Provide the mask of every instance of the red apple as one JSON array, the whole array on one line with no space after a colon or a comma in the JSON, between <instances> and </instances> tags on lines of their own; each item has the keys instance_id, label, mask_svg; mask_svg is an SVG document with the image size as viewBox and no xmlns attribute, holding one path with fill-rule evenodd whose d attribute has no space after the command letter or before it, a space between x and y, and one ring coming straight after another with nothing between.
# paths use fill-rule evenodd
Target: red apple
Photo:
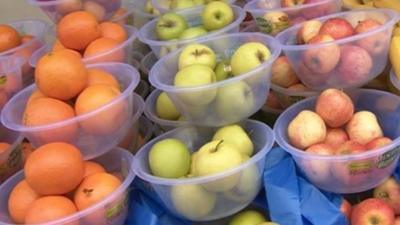
<instances>
[{"instance_id":1,"label":"red apple","mask_svg":"<svg viewBox=\"0 0 400 225\"><path fill-rule=\"evenodd\" d=\"M345 142L336 149L336 155L345 155L361 153L367 151L366 147L363 145L354 141L350 140Z\"/></svg>"},{"instance_id":2,"label":"red apple","mask_svg":"<svg viewBox=\"0 0 400 225\"><path fill-rule=\"evenodd\" d=\"M393 210L386 202L380 199L374 198L369 199L365 200L354 207L352 212L351 219L351 224L354 225L393 225L395 218Z\"/></svg>"},{"instance_id":3,"label":"red apple","mask_svg":"<svg viewBox=\"0 0 400 225\"><path fill-rule=\"evenodd\" d=\"M330 78L331 74L330 73L326 73L322 74L312 72L305 64L304 61L300 61L298 65L298 74L301 75L302 82L306 85L308 86L315 87L327 86L329 83Z\"/></svg>"},{"instance_id":4,"label":"red apple","mask_svg":"<svg viewBox=\"0 0 400 225\"><path fill-rule=\"evenodd\" d=\"M354 85L363 83L364 81L368 79L371 70L373 66L373 61L371 57L368 52L364 49L360 47L353 45L346 45L341 47L341 56L340 61L338 67L338 71L341 78L346 84L350 85Z\"/></svg>"},{"instance_id":5,"label":"red apple","mask_svg":"<svg viewBox=\"0 0 400 225\"><path fill-rule=\"evenodd\" d=\"M344 214L349 221L350 221L351 218L352 206L346 199L343 199L342 203L340 207L340 211Z\"/></svg>"},{"instance_id":6,"label":"red apple","mask_svg":"<svg viewBox=\"0 0 400 225\"><path fill-rule=\"evenodd\" d=\"M308 178L314 182L318 183L326 181L328 179L330 179L331 175L331 167L330 169L331 164L328 163L324 160L311 158L311 159L304 160L303 165L305 167L304 171L305 171ZM334 155L335 151L333 147L329 145L325 144L315 144L306 149L306 153L312 154L323 155L327 156Z\"/></svg>"},{"instance_id":7,"label":"red apple","mask_svg":"<svg viewBox=\"0 0 400 225\"><path fill-rule=\"evenodd\" d=\"M332 44L327 44L320 47L311 47L303 52L303 59L304 63L313 73L320 74L324 74L328 73L334 69L339 62L340 58L340 50L339 46L335 43L330 43ZM307 44L316 44L330 42L335 41L332 37L328 35L317 35L310 40Z\"/></svg>"},{"instance_id":8,"label":"red apple","mask_svg":"<svg viewBox=\"0 0 400 225\"><path fill-rule=\"evenodd\" d=\"M272 109L282 109L278 99L276 95L273 91L270 91L267 98L266 105L267 106Z\"/></svg>"},{"instance_id":9,"label":"red apple","mask_svg":"<svg viewBox=\"0 0 400 225\"><path fill-rule=\"evenodd\" d=\"M351 36L355 34L355 30L354 29L349 22L341 18L333 18L326 20L322 25L319 33L322 34L329 35L335 39L336 40Z\"/></svg>"},{"instance_id":10,"label":"red apple","mask_svg":"<svg viewBox=\"0 0 400 225\"><path fill-rule=\"evenodd\" d=\"M281 0L281 7L291 7L299 5L301 5L306 1L304 0Z\"/></svg>"},{"instance_id":11,"label":"red apple","mask_svg":"<svg viewBox=\"0 0 400 225\"><path fill-rule=\"evenodd\" d=\"M390 36L385 33L387 32L383 31L378 32L367 37L363 37L361 40L357 41L357 44L361 47L368 51L371 55L378 55L384 52L389 44L389 40ZM372 19L367 19L358 23L358 24L355 29L356 33L360 34L361 33L367 32L378 28L382 26L382 25L379 21Z\"/></svg>"},{"instance_id":12,"label":"red apple","mask_svg":"<svg viewBox=\"0 0 400 225\"><path fill-rule=\"evenodd\" d=\"M390 138L384 137L379 137L375 139L374 139L366 144L366 148L369 150L376 149L380 148L389 144L393 142L392 141Z\"/></svg>"},{"instance_id":13,"label":"red apple","mask_svg":"<svg viewBox=\"0 0 400 225\"><path fill-rule=\"evenodd\" d=\"M394 178L391 177L387 179L384 182L374 189L373 195L375 198L379 198L387 202L393 209L396 215L400 215L400 186Z\"/></svg>"},{"instance_id":14,"label":"red apple","mask_svg":"<svg viewBox=\"0 0 400 225\"><path fill-rule=\"evenodd\" d=\"M286 56L281 56L275 60L272 66L272 71L271 82L279 86L286 88L295 84L299 82L297 75L291 66Z\"/></svg>"},{"instance_id":15,"label":"red apple","mask_svg":"<svg viewBox=\"0 0 400 225\"><path fill-rule=\"evenodd\" d=\"M376 117L372 112L366 111L360 111L355 113L352 118L346 126L346 130L350 138L349 139L364 145L379 137L383 137L383 132L380 126Z\"/></svg>"},{"instance_id":16,"label":"red apple","mask_svg":"<svg viewBox=\"0 0 400 225\"><path fill-rule=\"evenodd\" d=\"M298 30L297 35L297 43L299 44L303 44L308 42L319 33L320 27L321 29L322 23L318 20L309 20L305 22L304 22L301 28Z\"/></svg>"},{"instance_id":17,"label":"red apple","mask_svg":"<svg viewBox=\"0 0 400 225\"><path fill-rule=\"evenodd\" d=\"M400 225L400 216L399 216L395 218L394 225Z\"/></svg>"},{"instance_id":18,"label":"red apple","mask_svg":"<svg viewBox=\"0 0 400 225\"><path fill-rule=\"evenodd\" d=\"M353 103L351 99L347 94L340 90L331 88L326 90L321 93L317 100L315 108L316 112L325 122L329 127L336 128L340 127L344 125L349 121L350 121L353 115L354 111L354 107Z\"/></svg>"},{"instance_id":19,"label":"red apple","mask_svg":"<svg viewBox=\"0 0 400 225\"><path fill-rule=\"evenodd\" d=\"M326 138L324 142L324 143L328 144L337 149L338 148L347 141L349 140L349 138L347 134L343 129L339 128L328 128Z\"/></svg>"}]
</instances>

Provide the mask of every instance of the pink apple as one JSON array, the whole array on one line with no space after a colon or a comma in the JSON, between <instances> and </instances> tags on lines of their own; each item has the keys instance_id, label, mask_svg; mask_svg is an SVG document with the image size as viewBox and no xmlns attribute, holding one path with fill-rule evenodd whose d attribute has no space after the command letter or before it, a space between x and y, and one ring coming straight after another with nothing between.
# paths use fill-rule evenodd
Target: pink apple
<instances>
[{"instance_id":1,"label":"pink apple","mask_svg":"<svg viewBox=\"0 0 400 225\"><path fill-rule=\"evenodd\" d=\"M271 91L270 91L268 95L267 100L265 105L272 109L282 109L281 104L280 106L279 100L276 95L275 92Z\"/></svg>"},{"instance_id":2,"label":"pink apple","mask_svg":"<svg viewBox=\"0 0 400 225\"><path fill-rule=\"evenodd\" d=\"M395 218L393 210L386 202L380 199L374 198L370 198L365 200L354 207L352 212L351 219L351 224L354 225L393 225Z\"/></svg>"},{"instance_id":3,"label":"pink apple","mask_svg":"<svg viewBox=\"0 0 400 225\"><path fill-rule=\"evenodd\" d=\"M320 74L324 74L328 73L334 69L339 62L340 58L340 50L339 46L335 43L331 43L320 47L311 47L303 53L303 60L305 65L314 73ZM328 35L317 35L310 40L307 44L316 44L330 42L335 41L332 37Z\"/></svg>"},{"instance_id":4,"label":"pink apple","mask_svg":"<svg viewBox=\"0 0 400 225\"><path fill-rule=\"evenodd\" d=\"M299 5L301 5L306 1L304 0L281 0L281 7L291 7Z\"/></svg>"},{"instance_id":5,"label":"pink apple","mask_svg":"<svg viewBox=\"0 0 400 225\"><path fill-rule=\"evenodd\" d=\"M304 160L303 165L305 167L304 171L305 171L309 179L313 181L313 182L320 183L330 179L331 175L331 170L330 165L327 161L319 159L315 159L311 158L310 159ZM334 155L335 151L333 147L329 145L325 144L315 144L306 149L306 153L320 155L329 156Z\"/></svg>"},{"instance_id":6,"label":"pink apple","mask_svg":"<svg viewBox=\"0 0 400 225\"><path fill-rule=\"evenodd\" d=\"M367 111L359 111L353 115L352 119L350 120L346 126L346 130L348 134L350 139L363 145L364 145L375 139L383 136L383 132L380 126L377 118L373 112Z\"/></svg>"},{"instance_id":7,"label":"pink apple","mask_svg":"<svg viewBox=\"0 0 400 225\"><path fill-rule=\"evenodd\" d=\"M329 83L330 78L331 74L330 73L326 73L322 74L312 72L305 64L303 61L300 61L298 65L298 74L301 75L302 82L306 85L308 86L315 87L327 86Z\"/></svg>"},{"instance_id":8,"label":"pink apple","mask_svg":"<svg viewBox=\"0 0 400 225\"><path fill-rule=\"evenodd\" d=\"M396 215L400 215L400 186L394 178L391 177L387 179L384 182L374 189L373 194L374 198L379 198L387 202L393 209Z\"/></svg>"},{"instance_id":9,"label":"pink apple","mask_svg":"<svg viewBox=\"0 0 400 225\"><path fill-rule=\"evenodd\" d=\"M308 42L319 33L322 23L318 20L309 20L305 22L304 22L301 28L298 30L297 35L297 43L299 44L303 44Z\"/></svg>"},{"instance_id":10,"label":"pink apple","mask_svg":"<svg viewBox=\"0 0 400 225\"><path fill-rule=\"evenodd\" d=\"M346 199L343 199L342 203L340 207L340 211L344 214L346 218L350 221L351 218L352 206Z\"/></svg>"},{"instance_id":11,"label":"pink apple","mask_svg":"<svg viewBox=\"0 0 400 225\"><path fill-rule=\"evenodd\" d=\"M345 84L349 85L353 85L360 84L367 80L370 74L371 70L373 66L373 61L369 53L364 49L360 47L353 45L345 45L340 48L341 50L341 56L340 61L338 67L338 71L341 79Z\"/></svg>"},{"instance_id":12,"label":"pink apple","mask_svg":"<svg viewBox=\"0 0 400 225\"><path fill-rule=\"evenodd\" d=\"M290 64L287 57L285 56L281 56L275 60L272 66L272 71L271 82L279 86L286 88L300 82L299 81L297 75Z\"/></svg>"},{"instance_id":13,"label":"pink apple","mask_svg":"<svg viewBox=\"0 0 400 225\"><path fill-rule=\"evenodd\" d=\"M357 142L350 140L345 142L336 149L336 155L347 155L361 153L367 151L366 147L363 145Z\"/></svg>"},{"instance_id":14,"label":"pink apple","mask_svg":"<svg viewBox=\"0 0 400 225\"><path fill-rule=\"evenodd\" d=\"M319 32L321 34L329 35L335 39L336 40L344 38L351 36L355 34L355 30L354 29L349 22L341 18L332 18L330 19L329 19L323 23Z\"/></svg>"},{"instance_id":15,"label":"pink apple","mask_svg":"<svg viewBox=\"0 0 400 225\"><path fill-rule=\"evenodd\" d=\"M400 225L400 216L399 216L395 218L394 225Z\"/></svg>"},{"instance_id":16,"label":"pink apple","mask_svg":"<svg viewBox=\"0 0 400 225\"><path fill-rule=\"evenodd\" d=\"M376 149L383 147L393 142L392 141L390 138L384 137L379 137L377 138L376 138L366 144L366 148L369 150Z\"/></svg>"},{"instance_id":17,"label":"pink apple","mask_svg":"<svg viewBox=\"0 0 400 225\"><path fill-rule=\"evenodd\" d=\"M380 32L373 34L372 34L367 37L363 37L361 40L357 41L357 45L363 48L368 51L371 55L378 55L382 53L386 50L388 45L389 45L390 37L391 36L387 35L385 31L380 31ZM382 26L382 25L379 21L372 19L367 19L358 23L358 24L355 29L356 33L358 34L370 31L378 28Z\"/></svg>"},{"instance_id":18,"label":"pink apple","mask_svg":"<svg viewBox=\"0 0 400 225\"><path fill-rule=\"evenodd\" d=\"M336 149L338 148L347 141L349 140L349 138L347 134L343 129L339 128L328 128L326 138L324 142L325 143L330 145Z\"/></svg>"}]
</instances>

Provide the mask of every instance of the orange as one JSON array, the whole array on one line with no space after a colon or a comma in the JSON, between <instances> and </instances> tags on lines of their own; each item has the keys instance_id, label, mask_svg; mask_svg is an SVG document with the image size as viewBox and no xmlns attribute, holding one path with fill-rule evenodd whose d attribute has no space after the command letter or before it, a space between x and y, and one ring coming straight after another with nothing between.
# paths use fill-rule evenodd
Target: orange
<instances>
[{"instance_id":1,"label":"orange","mask_svg":"<svg viewBox=\"0 0 400 225\"><path fill-rule=\"evenodd\" d=\"M97 112L84 120L80 121L80 125L88 132L93 134L102 135L110 134L118 130L127 119L127 112L126 108L127 106L125 101L121 101L119 102L115 102L108 107ZM78 97L75 103L75 111L77 115L82 115L88 113L108 104L111 102L121 94L118 89L110 86L104 85L91 85L86 88Z\"/></svg>"},{"instance_id":2,"label":"orange","mask_svg":"<svg viewBox=\"0 0 400 225\"><path fill-rule=\"evenodd\" d=\"M109 61L116 62L122 62L124 59L124 52L122 47L118 49L119 45L120 44L116 41L112 39L108 38L99 38L89 44L84 53L84 58L95 57L93 56L98 56L100 57L94 61L97 62L105 62Z\"/></svg>"},{"instance_id":3,"label":"orange","mask_svg":"<svg viewBox=\"0 0 400 225\"><path fill-rule=\"evenodd\" d=\"M116 171L111 173L109 174L111 174L117 178L122 182L123 182L125 178L124 177L120 171Z\"/></svg>"},{"instance_id":4,"label":"orange","mask_svg":"<svg viewBox=\"0 0 400 225\"><path fill-rule=\"evenodd\" d=\"M66 217L71 215L77 212L76 207L72 201L65 197L61 196L47 196L38 199L32 203L26 213L25 224L40 224L52 221ZM68 225L77 225L80 223L77 221L68 223Z\"/></svg>"},{"instance_id":5,"label":"orange","mask_svg":"<svg viewBox=\"0 0 400 225\"><path fill-rule=\"evenodd\" d=\"M34 90L28 99L27 104L28 106L29 104L37 99L41 98L45 98L47 96L45 95L38 89L35 90L35 92Z\"/></svg>"},{"instance_id":6,"label":"orange","mask_svg":"<svg viewBox=\"0 0 400 225\"><path fill-rule=\"evenodd\" d=\"M114 76L106 71L100 69L92 68L93 69L88 69L88 86L98 84L102 84L114 87L118 89L119 91L120 87L119 83L114 77Z\"/></svg>"},{"instance_id":7,"label":"orange","mask_svg":"<svg viewBox=\"0 0 400 225\"><path fill-rule=\"evenodd\" d=\"M38 61L35 72L35 81L38 88L47 96L62 100L68 100L73 98L76 96L86 87L88 76L86 68L81 59L76 54L71 51L62 50L64 51L56 51L48 53L45 55Z\"/></svg>"},{"instance_id":8,"label":"orange","mask_svg":"<svg viewBox=\"0 0 400 225\"><path fill-rule=\"evenodd\" d=\"M16 47L21 44L21 38L17 30L10 26L5 24L0 24L0 52L3 52Z\"/></svg>"},{"instance_id":9,"label":"orange","mask_svg":"<svg viewBox=\"0 0 400 225\"><path fill-rule=\"evenodd\" d=\"M127 18L124 18L118 19L123 16L127 13L127 9L123 8L119 8L114 14L111 19L111 21L113 21L121 25L125 25L128 21L127 22Z\"/></svg>"},{"instance_id":10,"label":"orange","mask_svg":"<svg viewBox=\"0 0 400 225\"><path fill-rule=\"evenodd\" d=\"M97 20L95 16L88 12L82 11L78 11L65 15L59 22L57 28L57 34L59 39L63 46L71 49L78 50L82 50L86 48L91 42L100 37L101 34L99 25Z\"/></svg>"},{"instance_id":11,"label":"orange","mask_svg":"<svg viewBox=\"0 0 400 225\"><path fill-rule=\"evenodd\" d=\"M0 142L0 154L3 153L8 150L11 145L8 143L4 142Z\"/></svg>"},{"instance_id":12,"label":"orange","mask_svg":"<svg viewBox=\"0 0 400 225\"><path fill-rule=\"evenodd\" d=\"M79 210L83 210L97 203L105 198L115 191L121 184L120 180L114 176L108 173L96 173L85 178L79 186L75 193L74 197L74 201L76 205Z\"/></svg>"},{"instance_id":13,"label":"orange","mask_svg":"<svg viewBox=\"0 0 400 225\"><path fill-rule=\"evenodd\" d=\"M99 173L106 172L103 166L95 162L91 161L85 161L84 164L84 168L85 172L83 178L84 176L84 178L94 174Z\"/></svg>"},{"instance_id":14,"label":"orange","mask_svg":"<svg viewBox=\"0 0 400 225\"><path fill-rule=\"evenodd\" d=\"M0 76L0 88L6 90L4 91L8 94L11 94L16 92L20 89L22 88L21 80L19 78L16 74L7 74L3 76Z\"/></svg>"},{"instance_id":15,"label":"orange","mask_svg":"<svg viewBox=\"0 0 400 225\"><path fill-rule=\"evenodd\" d=\"M85 1L84 6L83 4L83 9L88 12L95 16L97 20L97 21L101 21L104 19L106 12L105 8L100 4L95 1Z\"/></svg>"},{"instance_id":16,"label":"orange","mask_svg":"<svg viewBox=\"0 0 400 225\"><path fill-rule=\"evenodd\" d=\"M30 156L27 161L24 168L26 179L32 188L38 193L44 195L61 195L72 191L79 185L83 178L84 172L84 163L82 153L75 147L67 143L59 142L56 142L44 145L35 150Z\"/></svg>"},{"instance_id":17,"label":"orange","mask_svg":"<svg viewBox=\"0 0 400 225\"><path fill-rule=\"evenodd\" d=\"M109 38L114 40L120 43L124 42L127 38L127 33L124 28L120 25L116 23L110 22L104 22L100 24L100 26L101 36L105 38Z\"/></svg>"},{"instance_id":18,"label":"orange","mask_svg":"<svg viewBox=\"0 0 400 225\"><path fill-rule=\"evenodd\" d=\"M56 39L54 43L53 42L52 51L63 50L61 49L66 49L66 47L61 43L59 39Z\"/></svg>"},{"instance_id":19,"label":"orange","mask_svg":"<svg viewBox=\"0 0 400 225\"><path fill-rule=\"evenodd\" d=\"M22 180L14 187L9 196L8 201L8 210L10 215L14 222L19 224L24 223L26 213L30 207L32 203L40 197L29 185L26 180Z\"/></svg>"}]
</instances>

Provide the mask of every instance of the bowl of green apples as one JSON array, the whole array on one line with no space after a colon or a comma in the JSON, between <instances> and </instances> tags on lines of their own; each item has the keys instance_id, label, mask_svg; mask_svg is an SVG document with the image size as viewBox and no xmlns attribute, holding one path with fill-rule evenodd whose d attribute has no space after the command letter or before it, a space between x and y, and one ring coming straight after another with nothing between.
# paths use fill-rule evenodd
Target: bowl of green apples
<instances>
[{"instance_id":1,"label":"bowl of green apples","mask_svg":"<svg viewBox=\"0 0 400 225\"><path fill-rule=\"evenodd\" d=\"M164 13L172 11L184 10L203 6L205 4L215 1L221 1L219 0L148 0L152 5L157 10L162 13ZM236 1L237 0L221 0L233 5Z\"/></svg>"},{"instance_id":2,"label":"bowl of green apples","mask_svg":"<svg viewBox=\"0 0 400 225\"><path fill-rule=\"evenodd\" d=\"M243 9L237 6L231 5L222 1L216 1L207 4L206 6L175 12L169 12L145 24L137 33L139 39L144 43L148 44L157 57L161 57L174 50L187 44L204 40L213 37L228 33L234 33L239 31L239 25L244 19L246 15Z\"/></svg>"},{"instance_id":3,"label":"bowl of green apples","mask_svg":"<svg viewBox=\"0 0 400 225\"><path fill-rule=\"evenodd\" d=\"M266 156L273 146L274 138L272 131L266 124L252 120L247 120L240 123L217 128L186 126L175 129L159 136L145 145L137 152L134 167L137 174L154 192L160 199L168 210L175 215L181 218L194 221L208 221L223 218L235 214L250 204L257 195L262 187L263 174Z\"/></svg>"},{"instance_id":4,"label":"bowl of green apples","mask_svg":"<svg viewBox=\"0 0 400 225\"><path fill-rule=\"evenodd\" d=\"M240 121L249 117L261 108L265 102L270 86L271 66L280 53L280 47L273 37L260 33L237 33L219 36L188 45L160 59L152 68L149 75L149 81L155 88L165 92L174 104L179 112L189 123L202 126L222 126Z\"/></svg>"}]
</instances>

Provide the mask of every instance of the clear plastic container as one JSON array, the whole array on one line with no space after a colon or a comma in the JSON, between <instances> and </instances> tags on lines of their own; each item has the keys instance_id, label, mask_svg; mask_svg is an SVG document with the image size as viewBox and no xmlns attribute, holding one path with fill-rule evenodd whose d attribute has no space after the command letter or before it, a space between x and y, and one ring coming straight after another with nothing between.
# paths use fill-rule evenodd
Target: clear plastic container
<instances>
[{"instance_id":1,"label":"clear plastic container","mask_svg":"<svg viewBox=\"0 0 400 225\"><path fill-rule=\"evenodd\" d=\"M400 94L400 81L394 71L395 70L391 70L390 75L390 79L389 77L391 85L393 86L395 90L393 90L396 94Z\"/></svg>"},{"instance_id":2,"label":"clear plastic container","mask_svg":"<svg viewBox=\"0 0 400 225\"><path fill-rule=\"evenodd\" d=\"M146 81L142 80L140 80L138 85L135 90L136 93L138 94L144 99L146 98L150 91L150 87L148 83Z\"/></svg>"},{"instance_id":3,"label":"clear plastic container","mask_svg":"<svg viewBox=\"0 0 400 225\"><path fill-rule=\"evenodd\" d=\"M344 89L360 87L379 75L384 69L388 60L388 53L393 25L397 22L399 17L397 12L389 9L364 9L366 10L349 11L318 18L318 20L322 22L332 18L342 18L350 22L353 26L361 20L368 19L374 19L381 22L383 25L376 29L331 42L314 44L296 45L296 35L302 24L296 25L282 32L276 37L282 46L282 51L288 58L289 62L301 81L307 86L312 89L321 90L332 87ZM323 52L331 52L333 53L322 57ZM380 44L373 44L378 40ZM321 57L324 60L317 60Z\"/></svg>"},{"instance_id":4,"label":"clear plastic container","mask_svg":"<svg viewBox=\"0 0 400 225\"><path fill-rule=\"evenodd\" d=\"M158 127L160 133L163 133L182 126L189 125L189 122L180 120L169 120L163 119L157 116L156 109L156 102L158 97L161 93L161 91L159 90L155 90L146 98L145 103L145 108L144 112L145 116L155 123Z\"/></svg>"},{"instance_id":5,"label":"clear plastic container","mask_svg":"<svg viewBox=\"0 0 400 225\"><path fill-rule=\"evenodd\" d=\"M78 147L86 159L94 158L109 151L121 141L130 128L130 124L125 122L134 118L137 120L143 111L144 105L143 99L133 92L139 81L139 74L134 68L126 64L114 63L91 64L87 68L98 68L110 72L119 82L121 86L121 95L109 103L95 110L79 116L63 121L51 124L30 127L23 124L22 121L27 101L32 92L36 89L36 85L34 84L26 88L12 98L5 106L1 115L1 120L4 125L10 129L20 132L30 141L35 148L48 143L58 141L68 142Z\"/></svg>"},{"instance_id":6,"label":"clear plastic container","mask_svg":"<svg viewBox=\"0 0 400 225\"><path fill-rule=\"evenodd\" d=\"M198 42L202 42L214 37L229 33L235 33L239 31L239 25L244 19L246 15L245 11L241 8L237 6L232 6L234 13L235 18L233 22L221 29L215 31L209 32L205 35L200 37L184 40L176 40L162 41L158 39L157 35L155 30L158 19L154 19L143 26L139 31L137 35L140 40L144 43L148 44L157 57L165 56L168 53L188 44ZM177 12L179 14L186 18L189 26L196 26L201 24L201 14L203 10L203 6L198 8L189 9Z\"/></svg>"},{"instance_id":7,"label":"clear plastic container","mask_svg":"<svg viewBox=\"0 0 400 225\"><path fill-rule=\"evenodd\" d=\"M260 31L268 34L275 35L278 33L294 24L307 20L315 18L320 17L341 11L342 1L340 0L318 0L311 2L313 3L304 4L292 7L281 7L281 0L254 0L247 3L244 8L247 12L251 13ZM286 16L288 20L282 24L282 19L279 19L279 16ZM277 21L274 21L270 18L273 18Z\"/></svg>"},{"instance_id":8,"label":"clear plastic container","mask_svg":"<svg viewBox=\"0 0 400 225\"><path fill-rule=\"evenodd\" d=\"M125 150L120 148L114 148L112 151L100 157L92 160L99 163L105 168L107 172L117 173L124 179L120 187L119 187L112 193L101 201L86 209L67 217L62 218L57 220L45 223L41 223L40 225L66 225L70 224L91 225L102 225L106 224L123 225L128 215L129 199L129 186L135 177L135 173L132 167L133 159L132 154ZM0 218L0 225L15 225L8 213L8 207L7 200L12 190L20 181L24 179L24 172L22 170L9 179L0 186L0 197L2 200L0 204L0 211L2 216Z\"/></svg>"},{"instance_id":9,"label":"clear plastic container","mask_svg":"<svg viewBox=\"0 0 400 225\"><path fill-rule=\"evenodd\" d=\"M240 32L260 32L260 30L258 28L256 23L254 22L256 21L248 21L250 22L246 22L246 24L245 24L241 27Z\"/></svg>"},{"instance_id":10,"label":"clear plastic container","mask_svg":"<svg viewBox=\"0 0 400 225\"><path fill-rule=\"evenodd\" d=\"M271 88L274 92L282 108L285 109L298 102L309 97L317 96L320 92L309 90L311 91L302 91L290 90L286 88L284 88L274 84L271 84Z\"/></svg>"},{"instance_id":11,"label":"clear plastic container","mask_svg":"<svg viewBox=\"0 0 400 225\"><path fill-rule=\"evenodd\" d=\"M0 143L6 143L10 145L9 147L0 153L0 184L6 180L20 170L23 166L23 155L22 148L21 143L22 145L23 136L18 132L8 129L1 124L0 125Z\"/></svg>"},{"instance_id":12,"label":"clear plastic container","mask_svg":"<svg viewBox=\"0 0 400 225\"><path fill-rule=\"evenodd\" d=\"M121 0L121 7L116 11L110 19L113 22L117 23L121 25L129 25L133 26L133 13L135 6L132 0Z\"/></svg>"},{"instance_id":13,"label":"clear plastic container","mask_svg":"<svg viewBox=\"0 0 400 225\"><path fill-rule=\"evenodd\" d=\"M159 141L168 138L177 138L187 145L191 151L196 151L203 145L211 140L216 128L204 128L186 126L170 131L154 139L142 147L136 155L134 166L138 176L147 184L162 201L167 209L175 215L181 218L197 221L208 221L229 216L243 209L252 202L262 187L263 179L263 173L266 156L273 146L274 138L272 130L266 124L253 120L246 120L241 125L248 133L254 145L255 154L248 160L235 168L210 176L176 179L168 179L156 177L151 174L148 163L148 154L153 145ZM217 183L223 185L224 181L240 177L238 182L234 188L227 191L216 193L203 188ZM176 195L174 201L172 197L172 192L178 193L176 190L184 190Z\"/></svg>"},{"instance_id":14,"label":"clear plastic container","mask_svg":"<svg viewBox=\"0 0 400 225\"><path fill-rule=\"evenodd\" d=\"M121 6L121 0L114 0L110 1L100 0L82 0L82 3L80 4L75 3L75 1L67 0L27 0L29 4L40 8L53 22L57 22L64 16L72 12L77 11L89 9L93 12L97 14L101 21L110 19L114 14Z\"/></svg>"},{"instance_id":15,"label":"clear plastic container","mask_svg":"<svg viewBox=\"0 0 400 225\"><path fill-rule=\"evenodd\" d=\"M127 40L121 43L114 48L110 50L87 58L83 58L83 62L86 64L89 64L105 62L114 62L131 63L132 55L132 44L137 36L135 34L137 30L133 27L125 25L124 27L127 32L128 36ZM52 44L46 44L33 53L32 57L29 59L29 63L32 67L36 67L36 65L40 58L52 49ZM55 41L53 39L52 43Z\"/></svg>"},{"instance_id":16,"label":"clear plastic container","mask_svg":"<svg viewBox=\"0 0 400 225\"><path fill-rule=\"evenodd\" d=\"M400 97L390 93L376 90L363 89L359 89L348 92L354 103L356 111L365 110L373 112L377 117L385 136L394 141L390 144L378 149L356 154L340 156L324 156L307 153L304 151L296 148L289 143L287 133L287 129L290 122L300 111L314 109L316 101L316 97L309 98L297 103L289 108L281 114L274 127L274 131L277 142L281 147L291 154L299 167L304 173L310 182L324 190L337 193L353 193L366 191L375 187L392 174L398 162L400 152L398 148L400 144L400 128L398 124L400 121Z\"/></svg>"},{"instance_id":17,"label":"clear plastic container","mask_svg":"<svg viewBox=\"0 0 400 225\"><path fill-rule=\"evenodd\" d=\"M126 149L133 154L137 154L135 153L146 143L150 140L154 133L155 129L155 125L148 119L144 116L141 116L138 121L134 121L130 130L123 140L119 145L119 147Z\"/></svg>"},{"instance_id":18,"label":"clear plastic container","mask_svg":"<svg viewBox=\"0 0 400 225\"><path fill-rule=\"evenodd\" d=\"M203 126L220 126L240 121L247 118L260 109L265 102L270 86L271 66L280 53L280 48L275 39L270 36L260 33L238 33L219 36L198 42L206 45L213 49L218 59L228 59L240 45L250 42L250 41L263 43L270 49L271 55L269 59L254 69L246 73L225 80L202 86L177 88L173 84L175 76L178 70L178 59L182 49L176 51L162 58L155 64L150 72L149 81L156 88L166 92L167 94L175 104L178 110L191 124L195 124ZM229 99L224 100L232 91L237 93L236 101Z\"/></svg>"},{"instance_id":19,"label":"clear plastic container","mask_svg":"<svg viewBox=\"0 0 400 225\"><path fill-rule=\"evenodd\" d=\"M23 85L22 82L22 69L23 65L26 61L23 57L9 56L0 56L0 112L4 106L11 97L16 93L21 90Z\"/></svg>"},{"instance_id":20,"label":"clear plastic container","mask_svg":"<svg viewBox=\"0 0 400 225\"><path fill-rule=\"evenodd\" d=\"M153 14L148 13L145 11L145 7L147 2L147 0L132 0L132 4L134 7L132 11L132 25L137 28L139 29L140 28L147 23L158 16Z\"/></svg>"},{"instance_id":21,"label":"clear plastic container","mask_svg":"<svg viewBox=\"0 0 400 225\"><path fill-rule=\"evenodd\" d=\"M20 35L29 35L33 38L29 40L16 47L11 49L0 53L0 57L19 57L23 59L24 63L22 67L22 79L24 82L24 84L28 84L32 83L33 79L33 68L29 65L28 61L32 54L38 49L42 47L44 43L45 35L49 32L50 28L46 22L39 20L21 20L8 23L6 23L16 29Z\"/></svg>"},{"instance_id":22,"label":"clear plastic container","mask_svg":"<svg viewBox=\"0 0 400 225\"><path fill-rule=\"evenodd\" d=\"M140 64L141 64L140 68L144 75L147 77L152 67L158 60L157 56L151 51L141 60Z\"/></svg>"},{"instance_id":23,"label":"clear plastic container","mask_svg":"<svg viewBox=\"0 0 400 225\"><path fill-rule=\"evenodd\" d=\"M172 11L180 11L184 10L197 8L201 8L203 6L198 6L190 8L188 8L177 10L170 9L168 6L168 3L172 1L169 0L148 0L152 2L152 5L162 13L164 14L164 13ZM227 2L232 5L238 0L225 0L223 1L227 1ZM145 0L141 0L145 2L147 1Z\"/></svg>"}]
</instances>

